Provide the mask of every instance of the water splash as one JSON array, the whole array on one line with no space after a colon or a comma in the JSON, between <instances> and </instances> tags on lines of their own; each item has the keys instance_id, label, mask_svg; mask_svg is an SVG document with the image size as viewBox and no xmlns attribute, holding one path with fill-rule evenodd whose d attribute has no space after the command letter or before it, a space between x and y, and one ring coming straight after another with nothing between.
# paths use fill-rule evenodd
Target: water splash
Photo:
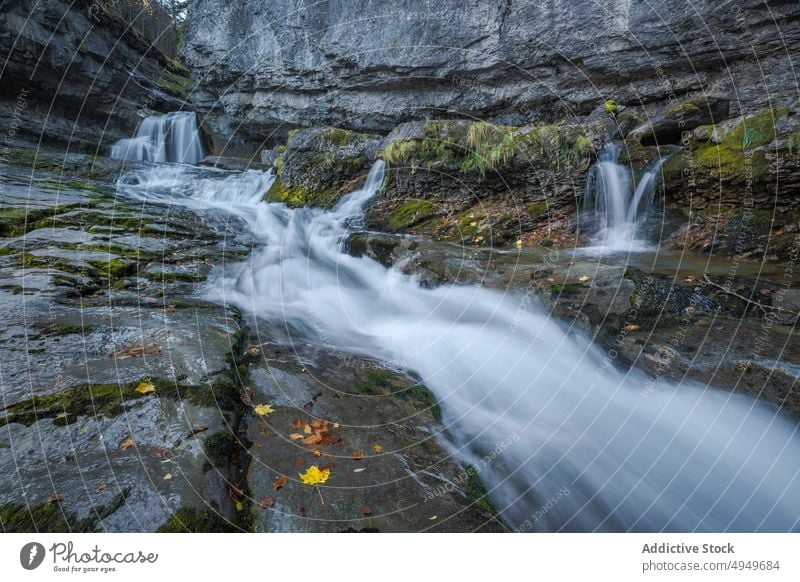
<instances>
[{"instance_id":1,"label":"water splash","mask_svg":"<svg viewBox=\"0 0 800 582\"><path fill-rule=\"evenodd\" d=\"M195 112L173 112L160 116L151 116L144 119L140 125L134 138L122 139L111 147L111 158L132 161L171 162L194 164L203 158L204 154L196 122Z\"/></svg>"},{"instance_id":2,"label":"water splash","mask_svg":"<svg viewBox=\"0 0 800 582\"><path fill-rule=\"evenodd\" d=\"M592 239L592 247L587 250L601 253L612 252L641 252L650 250L650 246L641 234L641 227L651 211L663 160L659 158L646 167L634 189L629 171L618 162L620 151L620 145L610 142L600 151L597 162L590 171L587 180L584 198L584 214L589 217L591 227L595 233Z\"/></svg>"},{"instance_id":3,"label":"water splash","mask_svg":"<svg viewBox=\"0 0 800 582\"><path fill-rule=\"evenodd\" d=\"M294 341L325 343L345 352L407 364L435 394L443 409L449 432L465 462L483 467L481 476L504 520L512 527L569 531L788 531L800 528L800 441L795 423L764 402L690 382L673 383L606 365L604 352L586 340L566 333L538 304L525 298L475 286L420 287L417 280L367 259L349 256L341 251L349 223L360 220L362 206L377 192L383 177L383 163L377 162L363 188L345 197L332 212L265 203L247 186L255 177L251 174L213 176L196 188L197 175L186 174L166 189L155 179L119 187L129 195L236 214L246 225L257 247L246 261L220 269L206 291L213 300L236 305L258 321L290 330ZM479 461L501 443L509 444L486 465ZM159 167L147 170L158 175L169 168Z\"/></svg>"}]
</instances>

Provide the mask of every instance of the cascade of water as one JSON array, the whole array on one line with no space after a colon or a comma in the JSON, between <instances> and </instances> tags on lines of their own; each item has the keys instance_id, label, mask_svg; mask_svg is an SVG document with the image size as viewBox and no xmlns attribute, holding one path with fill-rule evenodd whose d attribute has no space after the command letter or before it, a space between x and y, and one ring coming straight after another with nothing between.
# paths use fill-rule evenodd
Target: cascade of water
<instances>
[{"instance_id":1,"label":"cascade of water","mask_svg":"<svg viewBox=\"0 0 800 582\"><path fill-rule=\"evenodd\" d=\"M742 531L788 531L800 528L800 441L795 423L761 401L687 381L677 384L606 366L600 348L566 333L539 305L508 294L475 286L421 287L416 279L386 268L365 257L353 257L340 251L348 223L359 220L364 205L379 189L383 175L383 162L376 162L364 187L344 198L332 212L264 203L260 198L272 175L256 172L215 174L200 183L194 168L159 179L170 167L156 167L120 184L121 194L232 213L244 221L256 245L252 255L240 263L224 266L207 285L210 299L232 303L257 320L292 330L293 340L332 344L338 350L405 364L422 378L441 403L449 429L467 463L475 464L502 443L507 445L490 463L482 464L481 477L506 522L515 527L528 521L535 530ZM608 184L624 178L607 166Z\"/></svg>"},{"instance_id":2,"label":"cascade of water","mask_svg":"<svg viewBox=\"0 0 800 582\"><path fill-rule=\"evenodd\" d=\"M134 138L122 139L111 147L111 158L138 161L195 163L202 159L204 154L196 122L195 112L173 112L160 116L150 116L142 121Z\"/></svg>"},{"instance_id":3,"label":"cascade of water","mask_svg":"<svg viewBox=\"0 0 800 582\"><path fill-rule=\"evenodd\" d=\"M635 251L647 249L646 242L640 238L639 227L650 211L654 200L662 159L659 158L646 167L634 191L628 170L618 162L621 147L609 141L599 153L597 163L591 168L587 181L584 198L584 212L588 214L594 224L595 235L593 239L594 248L604 251Z\"/></svg>"}]
</instances>

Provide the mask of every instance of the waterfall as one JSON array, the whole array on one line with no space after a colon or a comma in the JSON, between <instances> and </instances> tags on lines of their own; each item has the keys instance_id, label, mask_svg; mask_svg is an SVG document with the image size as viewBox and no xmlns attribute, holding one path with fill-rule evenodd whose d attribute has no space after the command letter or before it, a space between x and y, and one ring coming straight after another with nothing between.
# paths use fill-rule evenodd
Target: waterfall
<instances>
[{"instance_id":1,"label":"waterfall","mask_svg":"<svg viewBox=\"0 0 800 582\"><path fill-rule=\"evenodd\" d=\"M476 286L421 287L418 280L364 257L354 257L341 252L350 225L360 220L363 206L377 193L383 178L383 163L377 161L363 187L345 197L333 211L264 203L261 196L272 175L253 171L235 174L189 167L152 167L120 181L119 195L207 210L223 221L240 220L253 245L252 255L239 263L219 265L205 290L211 300L236 305L256 323L290 331L292 342L314 344L390 362L400 362L419 375L441 404L448 433L464 463L482 467L480 475L504 521L513 527L560 531L788 531L800 529L800 441L795 423L764 402L686 380L676 383L609 366L604 351L587 340L568 334L534 299ZM624 178L608 160L606 183L622 186ZM480 460L499 450L488 464Z\"/></svg>"},{"instance_id":2,"label":"waterfall","mask_svg":"<svg viewBox=\"0 0 800 582\"><path fill-rule=\"evenodd\" d=\"M592 240L595 249L603 251L635 251L646 250L648 245L640 236L640 225L647 217L653 203L661 167L663 161L660 157L646 167L634 190L628 170L619 163L620 146L609 141L600 152L597 163L591 169L587 178L583 204L583 209L593 227L595 234Z\"/></svg>"},{"instance_id":3,"label":"waterfall","mask_svg":"<svg viewBox=\"0 0 800 582\"><path fill-rule=\"evenodd\" d=\"M140 125L134 138L122 139L111 147L111 158L132 161L173 162L193 164L201 160L204 154L197 126L195 113L180 111L158 116L151 116L144 119Z\"/></svg>"}]
</instances>

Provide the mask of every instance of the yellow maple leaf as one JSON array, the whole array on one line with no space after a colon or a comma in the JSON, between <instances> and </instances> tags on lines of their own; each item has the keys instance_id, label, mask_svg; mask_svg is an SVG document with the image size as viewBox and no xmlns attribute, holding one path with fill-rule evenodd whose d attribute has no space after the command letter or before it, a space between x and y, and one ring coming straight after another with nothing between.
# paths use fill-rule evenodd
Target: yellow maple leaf
<instances>
[{"instance_id":1,"label":"yellow maple leaf","mask_svg":"<svg viewBox=\"0 0 800 582\"><path fill-rule=\"evenodd\" d=\"M270 405L266 404L260 404L254 407L254 413L260 416L265 416L270 414L274 412L274 409Z\"/></svg>"},{"instance_id":2,"label":"yellow maple leaf","mask_svg":"<svg viewBox=\"0 0 800 582\"><path fill-rule=\"evenodd\" d=\"M373 447L374 452L378 454L380 454L382 451L382 446L379 444L375 444Z\"/></svg>"},{"instance_id":3,"label":"yellow maple leaf","mask_svg":"<svg viewBox=\"0 0 800 582\"><path fill-rule=\"evenodd\" d=\"M152 382L148 381L143 381L139 383L135 390L137 393L144 394L155 392L156 388Z\"/></svg>"},{"instance_id":4,"label":"yellow maple leaf","mask_svg":"<svg viewBox=\"0 0 800 582\"><path fill-rule=\"evenodd\" d=\"M523 244L521 239L518 239L516 242L516 247L517 249L521 249Z\"/></svg>"},{"instance_id":5,"label":"yellow maple leaf","mask_svg":"<svg viewBox=\"0 0 800 582\"><path fill-rule=\"evenodd\" d=\"M299 474L300 477L303 483L309 485L315 485L323 483L327 481L330 475L330 470L328 469L320 470L318 466L315 465L308 468L308 470L303 474Z\"/></svg>"}]
</instances>

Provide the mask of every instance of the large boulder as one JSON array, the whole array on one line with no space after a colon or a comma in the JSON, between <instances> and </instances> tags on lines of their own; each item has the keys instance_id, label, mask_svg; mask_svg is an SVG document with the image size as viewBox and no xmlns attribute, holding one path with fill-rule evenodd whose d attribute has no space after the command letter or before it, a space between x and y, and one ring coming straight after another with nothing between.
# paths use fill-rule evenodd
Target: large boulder
<instances>
[{"instance_id":1,"label":"large boulder","mask_svg":"<svg viewBox=\"0 0 800 582\"><path fill-rule=\"evenodd\" d=\"M292 206L310 206L331 207L345 194L352 190L365 176L379 151L382 138L376 135L366 134L330 127L321 127L294 131L290 135L284 152L272 162L278 171L277 178L267 195L269 201L286 203Z\"/></svg>"}]
</instances>

